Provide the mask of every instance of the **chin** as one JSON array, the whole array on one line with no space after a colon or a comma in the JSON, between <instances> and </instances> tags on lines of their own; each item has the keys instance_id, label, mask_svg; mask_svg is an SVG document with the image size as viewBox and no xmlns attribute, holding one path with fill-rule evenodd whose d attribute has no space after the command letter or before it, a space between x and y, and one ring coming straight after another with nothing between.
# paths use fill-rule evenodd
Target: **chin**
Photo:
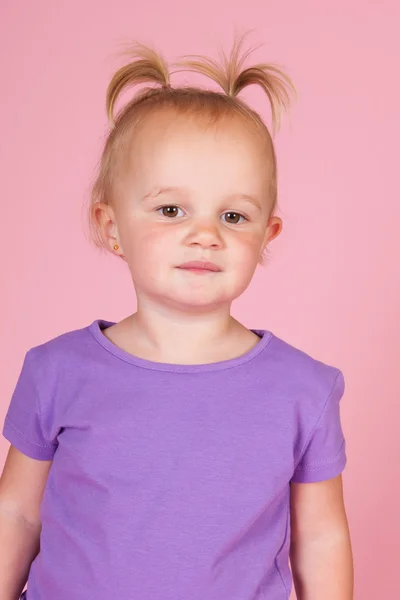
<instances>
[{"instance_id":1,"label":"chin","mask_svg":"<svg viewBox=\"0 0 400 600\"><path fill-rule=\"evenodd\" d=\"M189 310L192 309L201 309L211 311L219 307L224 306L228 306L232 303L235 298L225 294L222 296L204 297L198 296L196 297L192 296L189 298L184 298L176 299L182 306Z\"/></svg>"}]
</instances>

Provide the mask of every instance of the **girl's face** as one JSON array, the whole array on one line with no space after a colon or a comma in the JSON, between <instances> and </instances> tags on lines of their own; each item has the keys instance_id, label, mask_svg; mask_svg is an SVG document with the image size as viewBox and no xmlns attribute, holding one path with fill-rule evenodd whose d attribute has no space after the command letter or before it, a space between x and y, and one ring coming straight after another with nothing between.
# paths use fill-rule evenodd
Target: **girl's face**
<instances>
[{"instance_id":1,"label":"girl's face","mask_svg":"<svg viewBox=\"0 0 400 600\"><path fill-rule=\"evenodd\" d=\"M210 310L230 305L248 286L264 248L281 230L280 218L270 218L271 204L268 198L270 167L263 142L246 121L230 118L208 127L193 117L165 113L153 115L140 126L130 147L130 153L115 189L113 206L103 207L100 221L111 248L116 242L130 269L139 301L149 300L183 310Z\"/></svg>"}]
</instances>

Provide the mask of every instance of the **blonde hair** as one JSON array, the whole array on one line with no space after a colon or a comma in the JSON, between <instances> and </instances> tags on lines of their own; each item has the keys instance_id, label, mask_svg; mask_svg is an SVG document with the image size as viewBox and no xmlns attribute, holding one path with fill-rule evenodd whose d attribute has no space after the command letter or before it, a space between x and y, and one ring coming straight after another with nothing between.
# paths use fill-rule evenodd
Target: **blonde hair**
<instances>
[{"instance_id":1,"label":"blonde hair","mask_svg":"<svg viewBox=\"0 0 400 600\"><path fill-rule=\"evenodd\" d=\"M97 176L92 188L89 211L89 225L92 239L99 248L106 248L104 241L95 218L95 210L98 203L110 203L113 187L118 166L126 152L126 144L130 139L134 127L150 113L169 108L181 114L204 115L215 121L226 115L238 115L252 122L265 137L271 157L271 167L270 196L273 214L277 205L277 171L276 156L272 137L279 128L283 112L289 108L291 97L295 92L292 80L275 64L261 63L246 67L243 65L255 48L242 53L244 36L235 41L229 57L222 53L220 62L201 56L186 56L174 63L175 72L188 71L207 76L222 88L222 92L191 86L171 87L169 66L163 57L153 49L141 44L134 45L130 52L131 60L116 71L109 84L106 97L106 109L111 129L107 137L101 157ZM248 85L257 85L261 87L269 99L272 121L272 136L259 114L237 96ZM141 90L120 110L116 112L116 104L124 91L141 84L149 84Z\"/></svg>"}]
</instances>

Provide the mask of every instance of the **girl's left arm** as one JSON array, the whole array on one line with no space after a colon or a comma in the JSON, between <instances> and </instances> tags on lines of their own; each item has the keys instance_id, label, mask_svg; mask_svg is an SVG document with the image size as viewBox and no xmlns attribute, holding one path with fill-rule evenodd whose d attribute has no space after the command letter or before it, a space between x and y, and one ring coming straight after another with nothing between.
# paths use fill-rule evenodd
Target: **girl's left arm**
<instances>
[{"instance_id":1,"label":"girl's left arm","mask_svg":"<svg viewBox=\"0 0 400 600\"><path fill-rule=\"evenodd\" d=\"M342 476L340 475L332 479L315 483L291 483L291 538L290 559L297 600L353 600L353 588L354 584L353 561L349 528L344 504Z\"/></svg>"}]
</instances>

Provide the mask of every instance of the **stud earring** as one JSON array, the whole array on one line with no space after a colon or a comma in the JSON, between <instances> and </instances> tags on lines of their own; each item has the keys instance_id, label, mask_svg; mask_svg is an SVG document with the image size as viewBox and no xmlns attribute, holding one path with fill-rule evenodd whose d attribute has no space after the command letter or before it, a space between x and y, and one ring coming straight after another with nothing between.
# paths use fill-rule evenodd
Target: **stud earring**
<instances>
[{"instance_id":1,"label":"stud earring","mask_svg":"<svg viewBox=\"0 0 400 600\"><path fill-rule=\"evenodd\" d=\"M116 243L113 247L113 248L116 252L119 248L119 245L117 244Z\"/></svg>"}]
</instances>

